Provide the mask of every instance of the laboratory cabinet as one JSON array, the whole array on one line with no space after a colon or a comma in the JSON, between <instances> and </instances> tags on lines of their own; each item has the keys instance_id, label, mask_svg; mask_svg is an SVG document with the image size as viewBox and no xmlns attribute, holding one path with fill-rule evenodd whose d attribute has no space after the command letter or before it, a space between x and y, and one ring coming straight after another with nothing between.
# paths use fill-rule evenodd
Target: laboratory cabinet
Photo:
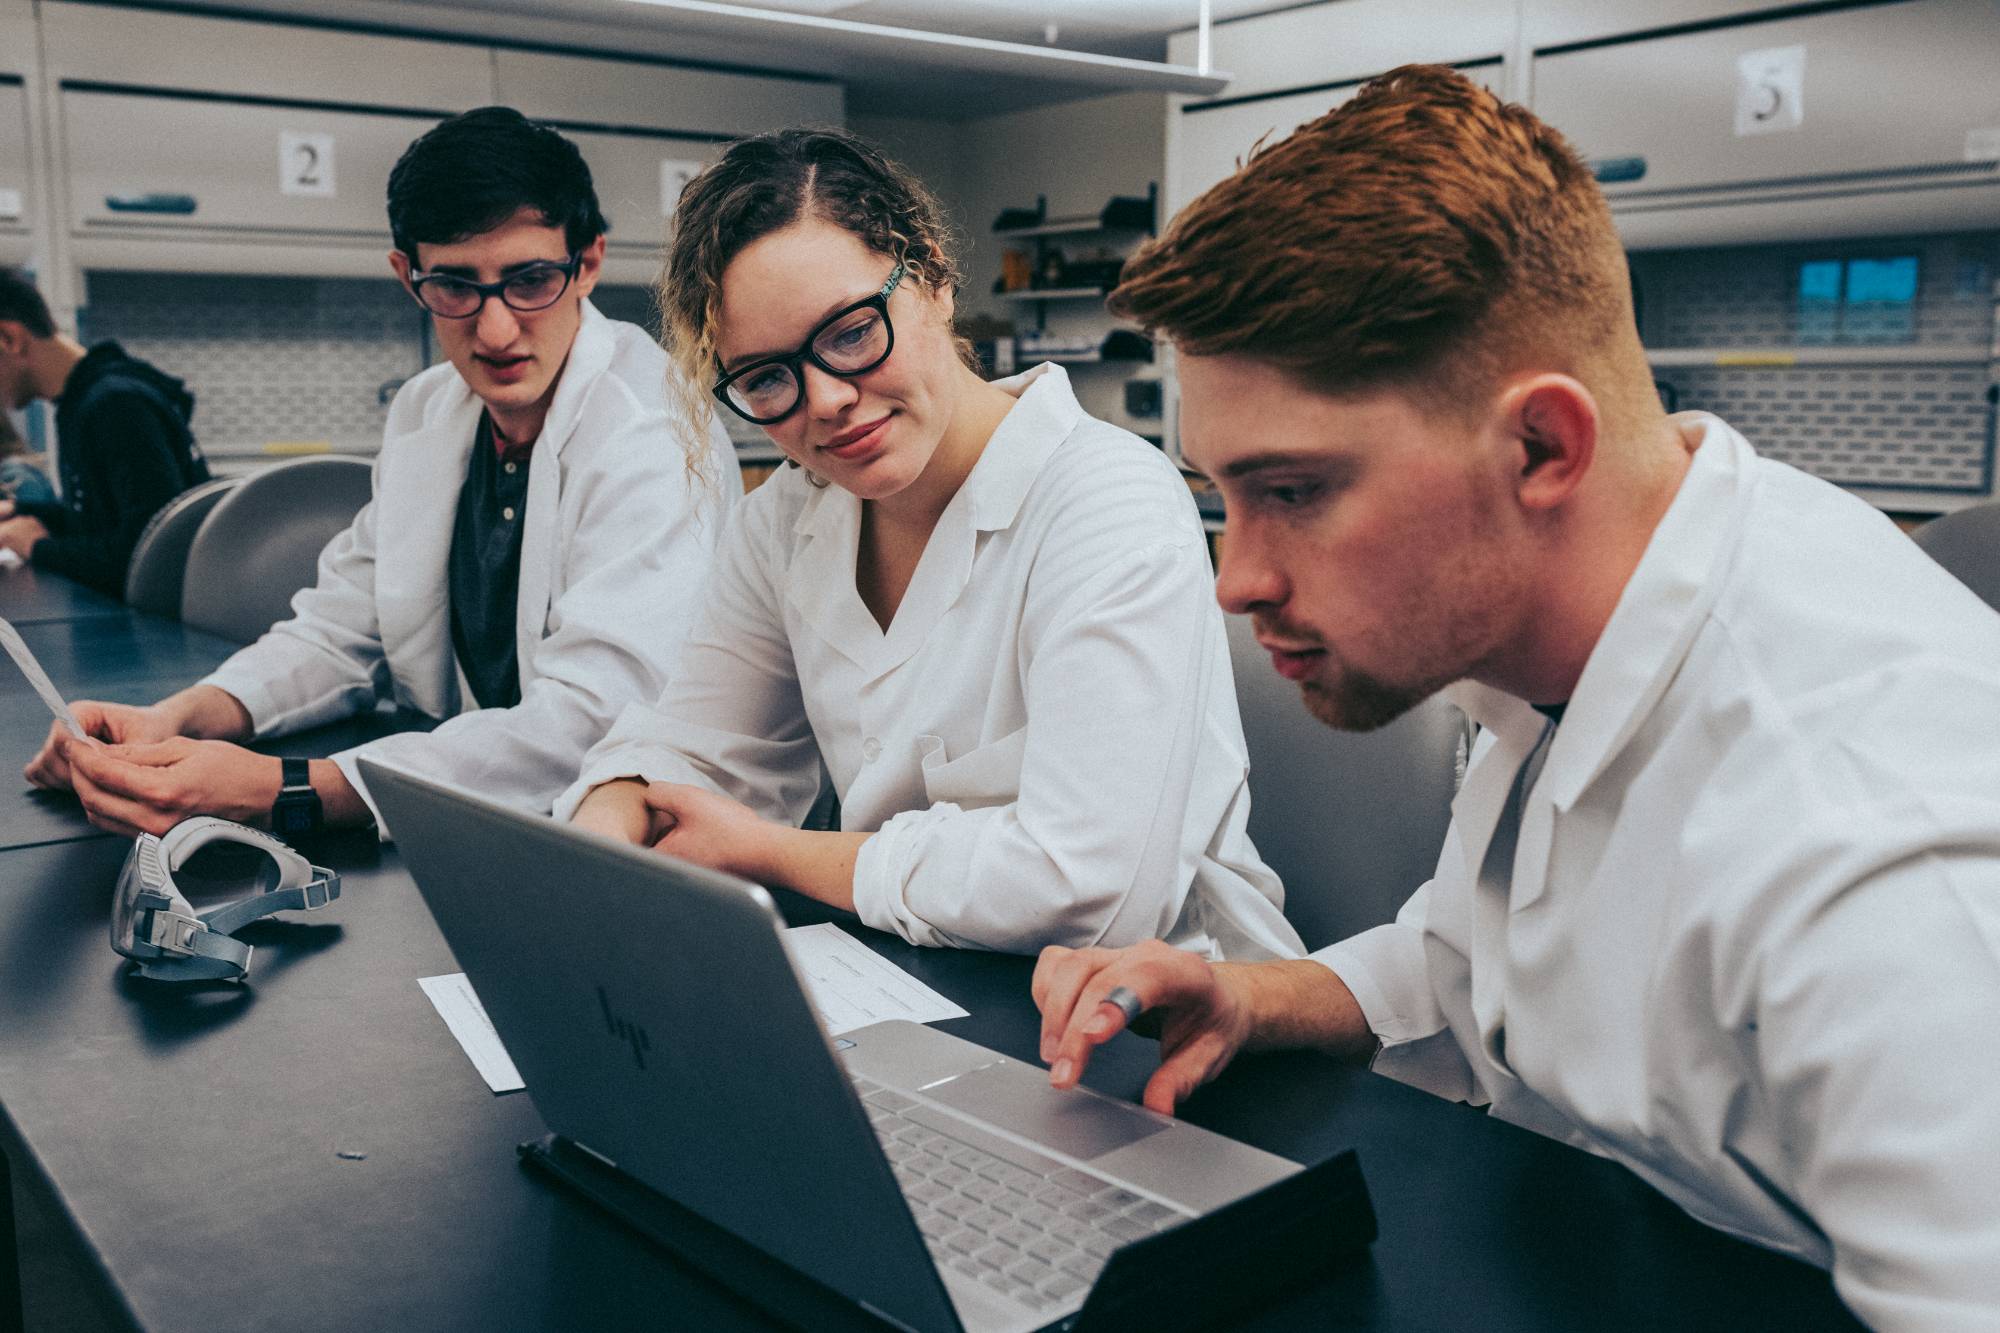
<instances>
[{"instance_id":1,"label":"laboratory cabinet","mask_svg":"<svg viewBox=\"0 0 2000 1333\"><path fill-rule=\"evenodd\" d=\"M782 78L550 52L501 49L494 51L495 100L558 126L577 144L591 170L600 202L610 224L605 275L608 281L650 285L656 277L668 222L681 187L733 138L794 124L841 124L844 119L844 89L825 80Z\"/></svg>"},{"instance_id":2,"label":"laboratory cabinet","mask_svg":"<svg viewBox=\"0 0 2000 1333\"><path fill-rule=\"evenodd\" d=\"M1517 28L1516 0L1339 0L1333 3L1288 7L1273 13L1216 23L1211 28L1210 57L1213 69L1229 74L1232 80L1215 101L1362 81L1403 63L1458 63L1499 59L1509 50ZM1190 29L1169 37L1169 60L1193 66L1199 57L1196 33Z\"/></svg>"},{"instance_id":3,"label":"laboratory cabinet","mask_svg":"<svg viewBox=\"0 0 2000 1333\"><path fill-rule=\"evenodd\" d=\"M0 73L0 264L21 264L29 258L37 202L33 182L27 102L24 85L18 77Z\"/></svg>"},{"instance_id":4,"label":"laboratory cabinet","mask_svg":"<svg viewBox=\"0 0 2000 1333\"><path fill-rule=\"evenodd\" d=\"M685 181L721 151L722 141L711 137L696 138L644 133L565 130L588 164L600 205L608 221L607 279L650 284L656 276L672 208Z\"/></svg>"},{"instance_id":5,"label":"laboratory cabinet","mask_svg":"<svg viewBox=\"0 0 2000 1333\"><path fill-rule=\"evenodd\" d=\"M82 82L158 91L277 99L385 109L433 108L456 112L493 101L491 49L475 44L179 12L45 0L40 6L42 40L51 84Z\"/></svg>"},{"instance_id":6,"label":"laboratory cabinet","mask_svg":"<svg viewBox=\"0 0 2000 1333\"><path fill-rule=\"evenodd\" d=\"M389 114L247 103L224 97L162 96L64 87L60 95L72 228L83 234L136 230L277 231L388 239L384 199L389 172L409 143L436 119L428 113Z\"/></svg>"},{"instance_id":7,"label":"laboratory cabinet","mask_svg":"<svg viewBox=\"0 0 2000 1333\"><path fill-rule=\"evenodd\" d=\"M575 127L609 126L697 137L733 137L799 124L839 125L844 122L844 88L824 79L791 78L546 52L501 48L493 52L494 99L535 118Z\"/></svg>"},{"instance_id":8,"label":"laboratory cabinet","mask_svg":"<svg viewBox=\"0 0 2000 1333\"><path fill-rule=\"evenodd\" d=\"M1525 45L1536 51L1580 43L1602 41L1695 26L1738 22L1772 10L1798 7L1796 0L1522 0L1520 15L1521 34ZM1865 3L1877 3L1881 0L1861 0Z\"/></svg>"},{"instance_id":9,"label":"laboratory cabinet","mask_svg":"<svg viewBox=\"0 0 2000 1333\"><path fill-rule=\"evenodd\" d=\"M1169 217L1215 183L1231 175L1261 139L1269 146L1288 136L1292 131L1350 99L1367 80L1362 78L1332 87L1243 100L1221 99L1208 103L1192 102L1181 106L1170 142L1172 158L1167 201ZM1463 67L1463 72L1481 84L1500 92L1504 67L1495 59Z\"/></svg>"},{"instance_id":10,"label":"laboratory cabinet","mask_svg":"<svg viewBox=\"0 0 2000 1333\"><path fill-rule=\"evenodd\" d=\"M2000 82L1993 73L2000 51L2000 0L1904 0L1723 25L1536 55L1533 65L1533 107L1594 162L1630 246L1650 246L1854 234L1886 229L1968 229L2000 223Z\"/></svg>"}]
</instances>

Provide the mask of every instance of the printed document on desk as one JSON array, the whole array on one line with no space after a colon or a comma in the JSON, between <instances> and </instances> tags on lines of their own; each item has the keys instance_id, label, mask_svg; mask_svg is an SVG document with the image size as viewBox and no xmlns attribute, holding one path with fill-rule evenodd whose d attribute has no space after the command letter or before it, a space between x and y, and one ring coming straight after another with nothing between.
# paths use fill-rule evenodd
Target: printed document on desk
<instances>
[{"instance_id":1,"label":"printed document on desk","mask_svg":"<svg viewBox=\"0 0 2000 1333\"><path fill-rule=\"evenodd\" d=\"M968 1016L966 1011L829 922L786 929L784 933L788 950L806 982L809 994L829 1033L835 1036L882 1020L901 1019L922 1023Z\"/></svg>"},{"instance_id":2,"label":"printed document on desk","mask_svg":"<svg viewBox=\"0 0 2000 1333\"><path fill-rule=\"evenodd\" d=\"M497 1094L522 1090L525 1085L464 973L419 978L420 986L491 1090Z\"/></svg>"},{"instance_id":3,"label":"printed document on desk","mask_svg":"<svg viewBox=\"0 0 2000 1333\"><path fill-rule=\"evenodd\" d=\"M54 716L78 739L84 739L84 733L69 707L15 627L0 617L0 642L35 691Z\"/></svg>"},{"instance_id":4,"label":"printed document on desk","mask_svg":"<svg viewBox=\"0 0 2000 1333\"><path fill-rule=\"evenodd\" d=\"M830 923L786 929L785 937L792 958L805 979L810 998L830 1034L836 1035L891 1018L923 1023L967 1016L967 1012ZM495 1094L520 1090L525 1085L464 973L419 978L419 984L473 1064Z\"/></svg>"}]
</instances>

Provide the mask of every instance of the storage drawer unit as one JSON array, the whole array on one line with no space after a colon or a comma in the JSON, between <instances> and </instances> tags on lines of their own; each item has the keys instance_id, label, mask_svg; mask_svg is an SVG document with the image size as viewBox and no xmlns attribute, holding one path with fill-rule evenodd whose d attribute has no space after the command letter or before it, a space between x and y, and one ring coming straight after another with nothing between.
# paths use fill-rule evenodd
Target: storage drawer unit
<instances>
[{"instance_id":1,"label":"storage drawer unit","mask_svg":"<svg viewBox=\"0 0 2000 1333\"><path fill-rule=\"evenodd\" d=\"M302 106L268 106L220 98L159 96L66 87L61 91L72 227L79 234L139 228L388 237L384 197L390 169L408 144L436 120L436 115L367 113ZM314 146L314 141L331 144L331 154ZM160 152L162 142L174 145L171 154Z\"/></svg>"},{"instance_id":2,"label":"storage drawer unit","mask_svg":"<svg viewBox=\"0 0 2000 1333\"><path fill-rule=\"evenodd\" d=\"M494 98L533 117L575 126L612 125L656 130L676 134L737 136L799 124L841 124L844 120L844 89L831 82L501 48L493 53Z\"/></svg>"},{"instance_id":3,"label":"storage drawer unit","mask_svg":"<svg viewBox=\"0 0 2000 1333\"><path fill-rule=\"evenodd\" d=\"M1572 136L1591 158L1644 158L1644 177L1605 186L1612 197L1803 178L1966 166L1967 130L2000 127L2000 86L1994 63L2000 56L2000 8L1991 0L1923 0L1726 27L1537 58L1535 69L1536 112ZM1800 47L1805 53L1804 101L1798 129L1737 134L1738 58L1748 51Z\"/></svg>"},{"instance_id":4,"label":"storage drawer unit","mask_svg":"<svg viewBox=\"0 0 2000 1333\"><path fill-rule=\"evenodd\" d=\"M313 101L395 109L413 104L459 111L493 101L492 52L485 45L132 7L42 0L39 9L49 77L56 83L82 81L235 96Z\"/></svg>"},{"instance_id":5,"label":"storage drawer unit","mask_svg":"<svg viewBox=\"0 0 2000 1333\"><path fill-rule=\"evenodd\" d=\"M21 80L0 73L0 263L17 264L27 257L36 211L25 88Z\"/></svg>"},{"instance_id":6,"label":"storage drawer unit","mask_svg":"<svg viewBox=\"0 0 2000 1333\"><path fill-rule=\"evenodd\" d=\"M711 138L686 138L661 135L570 130L564 133L578 146L590 168L601 207L611 225L607 246L613 254L657 258L665 241L667 210L682 183L677 169L684 164L698 169L721 151L721 141Z\"/></svg>"},{"instance_id":7,"label":"storage drawer unit","mask_svg":"<svg viewBox=\"0 0 2000 1333\"><path fill-rule=\"evenodd\" d=\"M1367 80L1361 79L1336 86L1237 101L1226 98L1210 103L1191 103L1181 107L1167 209L1168 218L1218 181L1232 174L1261 138L1269 145L1287 137L1292 131L1350 99ZM1500 91L1502 67L1497 60L1468 67L1464 72L1483 85Z\"/></svg>"}]
</instances>

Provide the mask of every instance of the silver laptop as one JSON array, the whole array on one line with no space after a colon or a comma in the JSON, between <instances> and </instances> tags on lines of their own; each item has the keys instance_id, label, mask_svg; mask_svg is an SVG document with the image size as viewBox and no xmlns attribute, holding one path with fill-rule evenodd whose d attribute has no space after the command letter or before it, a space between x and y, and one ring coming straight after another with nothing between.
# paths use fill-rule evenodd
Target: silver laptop
<instances>
[{"instance_id":1,"label":"silver laptop","mask_svg":"<svg viewBox=\"0 0 2000 1333\"><path fill-rule=\"evenodd\" d=\"M889 1021L833 1039L826 1035L785 946L780 916L763 888L648 851L631 848L364 760L362 769L428 905L503 1040L548 1128L600 1160L889 1321L915 1329L1010 1333L1054 1324L1078 1309L1111 1252L1300 1172L1295 1163L1092 1091L1055 1092L1044 1071L928 1027Z\"/></svg>"}]
</instances>

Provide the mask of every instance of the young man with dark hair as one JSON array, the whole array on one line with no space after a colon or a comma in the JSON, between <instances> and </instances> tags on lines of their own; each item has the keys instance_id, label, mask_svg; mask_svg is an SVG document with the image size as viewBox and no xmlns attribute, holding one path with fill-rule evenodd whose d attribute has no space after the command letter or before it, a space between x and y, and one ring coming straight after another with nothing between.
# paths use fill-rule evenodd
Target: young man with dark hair
<instances>
[{"instance_id":1,"label":"young man with dark hair","mask_svg":"<svg viewBox=\"0 0 2000 1333\"><path fill-rule=\"evenodd\" d=\"M122 595L130 552L151 516L176 495L208 478L208 470L188 426L195 400L182 383L106 341L88 349L56 328L43 296L24 274L0 268L0 405L15 411L38 399L56 403L57 459L62 481L62 499L0 498L0 546L41 568L65 575L117 597Z\"/></svg>"},{"instance_id":2,"label":"young man with dark hair","mask_svg":"<svg viewBox=\"0 0 2000 1333\"><path fill-rule=\"evenodd\" d=\"M1394 921L1297 961L1215 965L1155 942L1125 950L1048 950L1033 979L1053 1082L1072 1087L1091 1051L1147 1008L1160 1010L1162 1064L1144 1095L1166 1112L1245 1049L1311 1045L1622 1162L1706 1223L1827 1267L1853 1310L1880 1328L2000 1328L2000 1061L1994 1057L2000 976L2000 619L1863 502L1757 453L1720 419L1663 413L1636 329L1618 233L1588 168L1554 130L1449 70L1418 67L1388 74L1211 189L1129 265L1113 306L1177 344L1183 453L1222 487L1230 522L1217 588L1324 722L1354 730L1380 726L1441 687L1482 726L1436 871Z\"/></svg>"},{"instance_id":3,"label":"young man with dark hair","mask_svg":"<svg viewBox=\"0 0 2000 1333\"><path fill-rule=\"evenodd\" d=\"M54 730L26 772L40 786L73 787L100 826L159 832L190 813L212 813L290 831L367 822L374 814L355 764L363 753L543 812L574 777L583 755L627 703L656 698L690 619L740 476L722 428L697 431L670 407L668 359L643 330L604 318L587 301L599 278L606 229L586 165L570 141L506 108L484 108L447 120L415 141L394 168L388 190L395 276L429 313L447 362L411 379L391 405L370 502L321 555L318 582L294 598L292 615L199 684L146 708L83 702L74 711L103 747ZM311 764L256 755L236 742L321 725L384 699L445 721L431 733L396 735Z\"/></svg>"}]
</instances>

